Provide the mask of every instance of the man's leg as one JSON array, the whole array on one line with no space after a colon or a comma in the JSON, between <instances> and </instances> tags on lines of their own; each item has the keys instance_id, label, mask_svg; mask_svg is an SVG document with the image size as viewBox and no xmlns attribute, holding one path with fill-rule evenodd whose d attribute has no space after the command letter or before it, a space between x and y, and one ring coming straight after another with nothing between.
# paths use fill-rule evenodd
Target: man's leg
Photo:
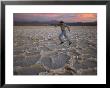
<instances>
[{"instance_id":1,"label":"man's leg","mask_svg":"<svg viewBox=\"0 0 110 88\"><path fill-rule=\"evenodd\" d=\"M60 45L61 43L62 45L63 41L61 37L63 36L63 31L59 36L59 40L61 41Z\"/></svg>"},{"instance_id":2,"label":"man's leg","mask_svg":"<svg viewBox=\"0 0 110 88\"><path fill-rule=\"evenodd\" d=\"M67 35L66 36L66 31L64 31L64 35L67 40L69 43L69 45L72 43L69 39Z\"/></svg>"}]
</instances>

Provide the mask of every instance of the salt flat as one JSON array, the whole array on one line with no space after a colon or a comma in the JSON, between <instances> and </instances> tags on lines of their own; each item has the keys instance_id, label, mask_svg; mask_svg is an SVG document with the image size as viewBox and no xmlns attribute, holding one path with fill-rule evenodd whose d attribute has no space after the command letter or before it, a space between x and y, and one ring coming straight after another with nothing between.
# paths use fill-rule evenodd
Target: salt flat
<instances>
[{"instance_id":1,"label":"salt flat","mask_svg":"<svg viewBox=\"0 0 110 88\"><path fill-rule=\"evenodd\" d=\"M60 27L48 26L14 26L13 33L13 40L14 46L13 44L14 50L13 49L14 54L13 58L14 70L14 74L17 75L96 75L97 73L97 31L96 26L70 26L70 32L67 31L67 34L72 43L73 44L69 45L65 38L64 40L65 42L64 44L60 44L58 37L61 32Z\"/></svg>"}]
</instances>

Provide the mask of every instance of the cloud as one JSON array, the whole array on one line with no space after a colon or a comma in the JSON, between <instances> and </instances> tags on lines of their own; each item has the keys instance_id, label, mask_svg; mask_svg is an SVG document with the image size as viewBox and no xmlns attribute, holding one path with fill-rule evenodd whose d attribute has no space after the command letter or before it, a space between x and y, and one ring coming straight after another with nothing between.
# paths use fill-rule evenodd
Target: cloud
<instances>
[{"instance_id":1,"label":"cloud","mask_svg":"<svg viewBox=\"0 0 110 88\"><path fill-rule=\"evenodd\" d=\"M71 22L90 22L97 21L97 14L93 13L74 13L74 16L69 17L64 19L64 21Z\"/></svg>"},{"instance_id":2,"label":"cloud","mask_svg":"<svg viewBox=\"0 0 110 88\"><path fill-rule=\"evenodd\" d=\"M66 22L87 22L96 21L97 19L97 14L93 13L15 13L14 16L14 20L17 21L48 21L55 20L59 21L62 20Z\"/></svg>"},{"instance_id":3,"label":"cloud","mask_svg":"<svg viewBox=\"0 0 110 88\"><path fill-rule=\"evenodd\" d=\"M96 21L97 19L97 14L93 13L95 14L88 13L84 13L86 14L79 14L79 20L84 21Z\"/></svg>"}]
</instances>

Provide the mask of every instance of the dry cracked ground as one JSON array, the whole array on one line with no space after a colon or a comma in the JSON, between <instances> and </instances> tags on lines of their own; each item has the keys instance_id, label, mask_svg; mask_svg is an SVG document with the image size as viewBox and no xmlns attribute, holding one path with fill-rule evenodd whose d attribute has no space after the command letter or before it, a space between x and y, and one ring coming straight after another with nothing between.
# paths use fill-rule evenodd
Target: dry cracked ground
<instances>
[{"instance_id":1,"label":"dry cracked ground","mask_svg":"<svg viewBox=\"0 0 110 88\"><path fill-rule=\"evenodd\" d=\"M70 46L67 41L63 38L65 42L64 44L59 44L60 42L58 38L58 37L60 33L61 32L59 27L49 26L14 26L13 33L13 50L13 61L14 75L97 75L97 31L96 26L72 26L70 27L71 31L69 33L67 30L67 33L72 43Z\"/></svg>"}]
</instances>

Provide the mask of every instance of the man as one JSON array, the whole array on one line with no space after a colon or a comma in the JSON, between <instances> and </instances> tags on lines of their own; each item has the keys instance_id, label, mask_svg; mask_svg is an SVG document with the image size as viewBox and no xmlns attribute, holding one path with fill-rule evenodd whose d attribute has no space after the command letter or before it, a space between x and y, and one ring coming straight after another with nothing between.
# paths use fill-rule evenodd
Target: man
<instances>
[{"instance_id":1,"label":"man","mask_svg":"<svg viewBox=\"0 0 110 88\"><path fill-rule=\"evenodd\" d=\"M60 21L58 25L59 27L60 25L61 30L61 34L59 36L59 40L62 42L60 44L64 43L61 37L64 36L67 40L69 43L69 45L72 43L69 39L67 35L66 36L66 32L65 28L67 28L70 33L70 29L68 25L67 27L66 23L65 25L63 21Z\"/></svg>"}]
</instances>

